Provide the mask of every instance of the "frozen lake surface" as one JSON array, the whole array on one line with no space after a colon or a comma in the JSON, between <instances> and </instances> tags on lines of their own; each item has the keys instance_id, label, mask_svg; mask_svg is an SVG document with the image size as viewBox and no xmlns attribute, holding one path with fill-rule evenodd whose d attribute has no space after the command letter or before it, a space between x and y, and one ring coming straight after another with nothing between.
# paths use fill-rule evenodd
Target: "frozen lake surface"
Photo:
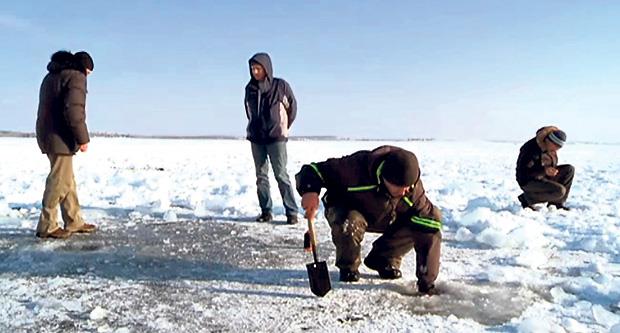
<instances>
[{"instance_id":1,"label":"frozen lake surface","mask_svg":"<svg viewBox=\"0 0 620 333\"><path fill-rule=\"evenodd\" d=\"M274 178L272 182L276 219L273 223L252 222L259 211L249 142L238 140L155 140L95 138L87 154L78 154L74 161L79 196L85 218L101 228L95 235L76 235L65 241L35 239L34 234L48 166L47 159L38 152L34 138L0 138L0 151L5 158L0 165L0 331L83 332L203 332L275 331L346 332L620 332L620 145L567 144L559 153L561 163L574 164L577 173L568 203L572 211L559 211L540 205L536 211L521 209L515 197L520 193L513 176L519 144L472 141L391 142L418 154L428 197L442 209L445 220L441 269L438 284L441 295L428 297L415 294L415 257L412 253L403 260L403 280L381 281L373 271L361 266L362 279L358 283L340 284L334 262L335 252L322 211L317 222L320 258L328 262L334 290L321 299L309 291L305 266L313 259L301 249L305 224L287 226ZM373 148L390 142L352 141L290 141L288 171L292 177L303 164ZM367 253L377 234L366 234L362 254Z\"/></svg>"}]
</instances>

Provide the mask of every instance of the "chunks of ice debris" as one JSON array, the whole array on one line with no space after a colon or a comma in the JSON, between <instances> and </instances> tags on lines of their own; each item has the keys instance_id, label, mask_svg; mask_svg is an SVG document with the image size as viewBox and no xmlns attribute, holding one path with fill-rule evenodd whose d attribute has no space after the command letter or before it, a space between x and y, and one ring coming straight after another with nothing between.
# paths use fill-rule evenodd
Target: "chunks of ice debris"
<instances>
[{"instance_id":1,"label":"chunks of ice debris","mask_svg":"<svg viewBox=\"0 0 620 333\"><path fill-rule=\"evenodd\" d=\"M551 296L552 296L555 303L562 304L572 303L576 301L578 298L574 295L565 292L563 288L559 286L554 286L550 291Z\"/></svg>"},{"instance_id":2,"label":"chunks of ice debris","mask_svg":"<svg viewBox=\"0 0 620 333\"><path fill-rule=\"evenodd\" d=\"M475 237L473 233L468 229L464 227L462 227L457 230L457 232L454 238L458 241L471 241Z\"/></svg>"},{"instance_id":3,"label":"chunks of ice debris","mask_svg":"<svg viewBox=\"0 0 620 333\"><path fill-rule=\"evenodd\" d=\"M533 268L537 268L547 263L548 259L547 255L540 250L532 249L528 249L521 252L515 259L515 263L520 266Z\"/></svg>"},{"instance_id":4,"label":"chunks of ice debris","mask_svg":"<svg viewBox=\"0 0 620 333\"><path fill-rule=\"evenodd\" d=\"M166 222L176 222L178 219L176 213L170 210L167 210L163 217Z\"/></svg>"},{"instance_id":5,"label":"chunks of ice debris","mask_svg":"<svg viewBox=\"0 0 620 333\"><path fill-rule=\"evenodd\" d=\"M566 318L562 320L562 325L568 332L581 333L586 333L592 331L587 326L583 324L572 318Z\"/></svg>"},{"instance_id":6,"label":"chunks of ice debris","mask_svg":"<svg viewBox=\"0 0 620 333\"><path fill-rule=\"evenodd\" d=\"M620 323L620 316L617 315L607 310L602 306L598 304L592 305L592 311L593 317L597 323L607 327L611 327L616 325L616 324Z\"/></svg>"},{"instance_id":7,"label":"chunks of ice debris","mask_svg":"<svg viewBox=\"0 0 620 333\"><path fill-rule=\"evenodd\" d=\"M128 216L131 220L135 220L140 219L142 218L142 214L140 212L136 211L133 211L129 213Z\"/></svg>"},{"instance_id":8,"label":"chunks of ice debris","mask_svg":"<svg viewBox=\"0 0 620 333\"><path fill-rule=\"evenodd\" d=\"M107 317L108 313L108 311L98 306L91 311L91 312L89 316L90 319L96 321L101 320Z\"/></svg>"},{"instance_id":9,"label":"chunks of ice debris","mask_svg":"<svg viewBox=\"0 0 620 333\"><path fill-rule=\"evenodd\" d=\"M528 318L522 321L519 325L517 329L517 333L528 333L551 332L564 333L567 331L562 327L553 323L549 320L552 318L538 318Z\"/></svg>"},{"instance_id":10,"label":"chunks of ice debris","mask_svg":"<svg viewBox=\"0 0 620 333\"><path fill-rule=\"evenodd\" d=\"M492 228L488 228L483 231L476 237L476 241L485 244L489 245L496 248L500 248L507 244L508 240L506 239L506 235L499 231Z\"/></svg>"},{"instance_id":11,"label":"chunks of ice debris","mask_svg":"<svg viewBox=\"0 0 620 333\"><path fill-rule=\"evenodd\" d=\"M480 207L467 212L461 219L459 223L465 226L473 226L478 225L482 222L492 221L494 213L489 208L485 207Z\"/></svg>"}]
</instances>

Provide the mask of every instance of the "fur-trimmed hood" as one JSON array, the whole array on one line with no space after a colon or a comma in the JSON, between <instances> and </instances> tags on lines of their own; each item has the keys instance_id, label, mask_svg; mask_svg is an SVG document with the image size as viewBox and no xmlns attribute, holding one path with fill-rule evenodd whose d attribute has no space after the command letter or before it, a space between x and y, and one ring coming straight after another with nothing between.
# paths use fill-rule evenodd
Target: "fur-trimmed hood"
<instances>
[{"instance_id":1,"label":"fur-trimmed hood","mask_svg":"<svg viewBox=\"0 0 620 333\"><path fill-rule=\"evenodd\" d=\"M71 69L79 71L84 74L86 73L84 66L76 59L75 55L70 52L66 51L56 51L51 57L51 59L47 66L48 72L53 73L58 73L66 69Z\"/></svg>"},{"instance_id":2,"label":"fur-trimmed hood","mask_svg":"<svg viewBox=\"0 0 620 333\"><path fill-rule=\"evenodd\" d=\"M543 151L548 151L548 148L546 143L545 140L549 134L555 131L559 130L559 128L555 126L546 126L537 130L536 135L536 141L538 145L541 149Z\"/></svg>"},{"instance_id":3,"label":"fur-trimmed hood","mask_svg":"<svg viewBox=\"0 0 620 333\"><path fill-rule=\"evenodd\" d=\"M74 61L73 54L67 51L58 51L51 56L51 59L47 66L47 70L51 73L57 73L65 69L74 69Z\"/></svg>"}]
</instances>

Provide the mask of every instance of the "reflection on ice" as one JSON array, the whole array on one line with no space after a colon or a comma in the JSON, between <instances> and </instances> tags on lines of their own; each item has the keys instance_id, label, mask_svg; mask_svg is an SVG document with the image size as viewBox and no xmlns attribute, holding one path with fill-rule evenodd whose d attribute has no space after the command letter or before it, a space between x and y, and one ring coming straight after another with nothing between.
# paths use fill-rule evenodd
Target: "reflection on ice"
<instances>
[{"instance_id":1,"label":"reflection on ice","mask_svg":"<svg viewBox=\"0 0 620 333\"><path fill-rule=\"evenodd\" d=\"M512 319L520 316L526 308L541 298L538 294L524 286L515 284L482 284L478 282L449 282L441 283L437 286L439 294L432 296L421 295L415 291L415 285L407 286L394 286L395 291L407 296L415 296L408 302L413 313L421 315L433 314L447 317L453 315L459 318L469 318L481 324L493 326L507 323Z\"/></svg>"}]
</instances>

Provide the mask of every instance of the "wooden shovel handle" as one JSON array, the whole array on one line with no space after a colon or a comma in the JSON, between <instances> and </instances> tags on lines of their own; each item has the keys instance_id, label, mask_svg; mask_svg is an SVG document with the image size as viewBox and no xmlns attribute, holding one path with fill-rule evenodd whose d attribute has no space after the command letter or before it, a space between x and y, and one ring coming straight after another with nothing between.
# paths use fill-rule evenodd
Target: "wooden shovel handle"
<instances>
[{"instance_id":1,"label":"wooden shovel handle","mask_svg":"<svg viewBox=\"0 0 620 333\"><path fill-rule=\"evenodd\" d=\"M314 229L314 219L312 218L307 218L308 224L308 232L310 236L310 240L311 248L315 263L319 263L318 262L316 247L316 235Z\"/></svg>"}]
</instances>

